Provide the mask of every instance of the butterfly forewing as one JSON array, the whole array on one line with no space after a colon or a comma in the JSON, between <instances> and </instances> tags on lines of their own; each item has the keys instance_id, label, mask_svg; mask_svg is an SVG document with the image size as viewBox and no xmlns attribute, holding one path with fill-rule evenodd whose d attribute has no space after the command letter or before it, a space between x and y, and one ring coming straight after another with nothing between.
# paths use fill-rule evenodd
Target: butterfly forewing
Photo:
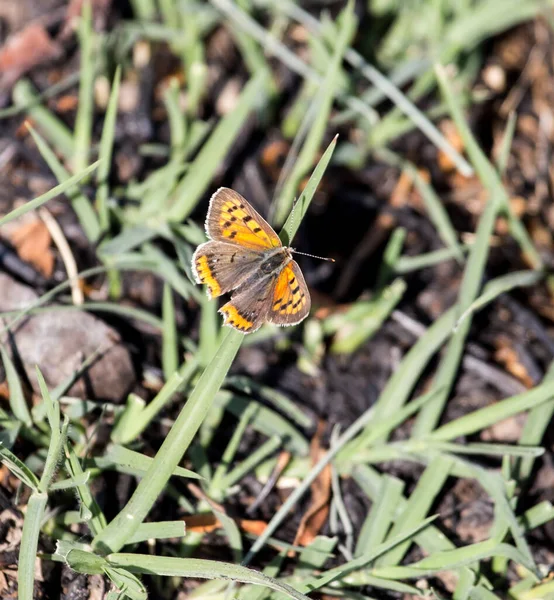
<instances>
[{"instance_id":1,"label":"butterfly forewing","mask_svg":"<svg viewBox=\"0 0 554 600\"><path fill-rule=\"evenodd\" d=\"M212 197L206 221L206 231L209 237L214 240L236 244L244 248L262 250L277 247L282 245L278 236L271 227L243 197L235 191L228 188L219 188Z\"/></svg>"},{"instance_id":2,"label":"butterfly forewing","mask_svg":"<svg viewBox=\"0 0 554 600\"><path fill-rule=\"evenodd\" d=\"M268 321L280 325L293 325L299 323L308 315L311 305L310 295L305 281L299 266L295 261L290 261L281 271L274 285L273 290L270 309L268 315Z\"/></svg>"},{"instance_id":3,"label":"butterfly forewing","mask_svg":"<svg viewBox=\"0 0 554 600\"><path fill-rule=\"evenodd\" d=\"M263 253L242 248L234 244L216 241L209 241L199 246L193 255L192 264L196 282L207 286L207 293L210 298L214 298L230 291L238 287L259 268L260 263L263 259Z\"/></svg>"}]
</instances>

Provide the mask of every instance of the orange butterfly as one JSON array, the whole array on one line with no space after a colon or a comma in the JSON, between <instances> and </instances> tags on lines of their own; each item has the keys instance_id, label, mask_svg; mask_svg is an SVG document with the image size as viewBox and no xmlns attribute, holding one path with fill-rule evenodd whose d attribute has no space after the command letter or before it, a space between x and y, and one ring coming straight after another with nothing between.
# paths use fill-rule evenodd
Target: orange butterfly
<instances>
[{"instance_id":1,"label":"orange butterfly","mask_svg":"<svg viewBox=\"0 0 554 600\"><path fill-rule=\"evenodd\" d=\"M209 241L200 245L192 257L192 267L197 283L207 285L208 298L213 298L234 290L230 300L218 311L224 316L224 323L244 333L256 331L265 321L283 326L299 324L309 314L311 303L309 292L300 268L292 257L293 249L283 246L274 230L240 194L228 188L219 188L211 198L205 226Z\"/></svg>"}]
</instances>

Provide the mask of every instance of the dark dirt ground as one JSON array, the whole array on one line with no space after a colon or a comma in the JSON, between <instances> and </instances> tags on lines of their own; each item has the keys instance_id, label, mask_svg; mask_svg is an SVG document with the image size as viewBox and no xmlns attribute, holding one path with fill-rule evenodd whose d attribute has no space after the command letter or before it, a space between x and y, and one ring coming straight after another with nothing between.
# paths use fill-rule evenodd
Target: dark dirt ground
<instances>
[{"instance_id":1,"label":"dark dirt ground","mask_svg":"<svg viewBox=\"0 0 554 600\"><path fill-rule=\"evenodd\" d=\"M300 262L317 304L332 310L372 290L380 260L394 222L408 230L404 253L415 255L443 247L416 191L401 189L398 170L371 157L359 171L331 167L295 244L304 251L336 258L333 267L307 258ZM554 264L554 217L552 168L554 85L552 33L541 20L516 28L485 44L482 71L473 88L488 90L488 100L471 108L468 114L472 128L489 157L495 154L510 111L517 109L519 118L504 182L547 265ZM505 295L477 315L472 326L464 363L444 419L448 420L539 383L554 355L554 314L551 291L544 284ZM232 373L247 374L284 392L304 409L326 423L326 437L337 422L344 429L376 399L398 361L417 339L400 318L392 318L353 356L325 356L317 380L302 373L296 367L295 343L286 354L278 353L272 340L241 350ZM116 177L121 184L143 176L161 160L138 156L135 151L142 142L168 142L168 135L153 88L171 69L164 44L156 44L150 65L135 73L138 104L118 120L115 155ZM254 201L260 210L266 211L286 145L275 125L262 129L252 120L211 186L228 185ZM416 130L396 140L393 148L428 173L462 239L469 239L484 205L484 192L477 179L464 179L448 168L429 141ZM57 184L22 127L22 115L0 121L0 215L9 212L21 198L31 198ZM407 275L408 291L396 311L426 327L455 301L463 271L452 261ZM436 506L449 537L465 544L487 538L494 509L484 492L472 481L451 481ZM133 363L126 384L147 399L154 394L144 383L144 373L159 373L160 338L145 327L110 317L104 320L117 332ZM29 19L43 20L54 36L61 36L65 17L63 3L51 0L52 10L46 11L45 2L0 3L0 53L9 35L23 28ZM53 270L48 277L19 256L7 231L0 232L0 270L41 295L66 277L56 249ZM217 74L205 104L205 117L212 113L218 92L239 67L237 54L221 52L232 43L223 29L211 35L207 51L209 65ZM38 589L37 597L68 600L97 598L83 577L56 566ZM60 43L61 54L29 71L29 76L40 91L74 71L78 65L75 42L70 35ZM76 253L79 271L97 265L94 248L89 246L65 200L58 199L48 204ZM150 274L137 273L124 276L123 302L160 314L162 283ZM543 442L547 452L539 459L522 503L532 505L541 500L554 501L554 466L552 430ZM487 278L525 267L525 261L500 219L496 231L497 240L486 269ZM132 477L111 473L95 482L97 495L109 519L124 505L135 485ZM3 468L0 472L0 508L5 511L0 528L0 540L20 527L15 480ZM554 563L554 525L550 523L530 534L529 543L542 563ZM511 442L517 440L523 421L517 416L481 433L477 441ZM346 482L343 493L356 529L360 527L369 503L354 483ZM17 552L0 552L0 567L4 598L13 597ZM241 518L261 486L251 475L228 511ZM47 102L67 123L73 122L75 86ZM411 464L394 462L379 466L382 471L398 475L412 487L422 469ZM224 560L232 558L217 534L210 534L200 548L200 555ZM196 306L182 302L178 307L180 328L194 337L198 312ZM130 12L126 3L114 3L100 27L114 28ZM209 452L216 462L231 434L232 419L227 419ZM276 491L256 513L247 517L268 521L283 499ZM145 453L154 453L164 432L155 426L144 435ZM292 543L305 503L278 534ZM158 503L151 516L177 517L176 506L166 499ZM242 442L240 456L246 456L260 443L256 433L249 433ZM12 80L0 78L0 103L9 105ZM292 92L299 82L289 74L282 82ZM15 449L20 457L33 450L22 441ZM201 223L207 197L193 216ZM102 289L101 277L91 281L91 291ZM490 83L500 71L505 81L498 86ZM52 551L52 544L45 536L42 550ZM124 390L110 400L123 402ZM299 330L291 336L300 345ZM408 432L400 429L396 434L399 439Z\"/></svg>"}]
</instances>

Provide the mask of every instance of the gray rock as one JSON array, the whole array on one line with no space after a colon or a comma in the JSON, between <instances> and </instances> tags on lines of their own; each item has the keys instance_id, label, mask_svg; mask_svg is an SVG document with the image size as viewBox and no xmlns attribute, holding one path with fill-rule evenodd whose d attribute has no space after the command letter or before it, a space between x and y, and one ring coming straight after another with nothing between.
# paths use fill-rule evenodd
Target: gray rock
<instances>
[{"instance_id":1,"label":"gray rock","mask_svg":"<svg viewBox=\"0 0 554 600\"><path fill-rule=\"evenodd\" d=\"M18 356L35 391L39 391L35 373L35 364L39 367L50 389L67 380L78 370L84 359L99 351L98 358L75 383L68 393L73 396L117 402L124 398L135 382L135 375L130 355L116 331L92 315L80 310L59 310L29 316L19 322L12 334ZM17 282L6 274L0 273L0 312L24 309L39 297L32 289ZM0 339L11 350L5 333Z\"/></svg>"}]
</instances>

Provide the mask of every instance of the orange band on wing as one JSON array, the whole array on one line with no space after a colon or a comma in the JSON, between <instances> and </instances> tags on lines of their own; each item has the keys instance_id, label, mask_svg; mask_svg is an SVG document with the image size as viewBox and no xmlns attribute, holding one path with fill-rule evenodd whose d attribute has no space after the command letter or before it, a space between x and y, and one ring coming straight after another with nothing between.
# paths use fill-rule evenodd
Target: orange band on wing
<instances>
[{"instance_id":1,"label":"orange band on wing","mask_svg":"<svg viewBox=\"0 0 554 600\"><path fill-rule=\"evenodd\" d=\"M199 281L208 286L208 291L211 298L219 296L221 292L221 288L218 282L213 276L212 272L208 263L208 258L205 254L197 258L196 263L196 269Z\"/></svg>"},{"instance_id":2,"label":"orange band on wing","mask_svg":"<svg viewBox=\"0 0 554 600\"><path fill-rule=\"evenodd\" d=\"M247 332L253 328L253 322L248 320L240 315L236 307L228 303L221 308L220 311L223 315L225 324L230 325L239 330L243 332Z\"/></svg>"}]
</instances>

